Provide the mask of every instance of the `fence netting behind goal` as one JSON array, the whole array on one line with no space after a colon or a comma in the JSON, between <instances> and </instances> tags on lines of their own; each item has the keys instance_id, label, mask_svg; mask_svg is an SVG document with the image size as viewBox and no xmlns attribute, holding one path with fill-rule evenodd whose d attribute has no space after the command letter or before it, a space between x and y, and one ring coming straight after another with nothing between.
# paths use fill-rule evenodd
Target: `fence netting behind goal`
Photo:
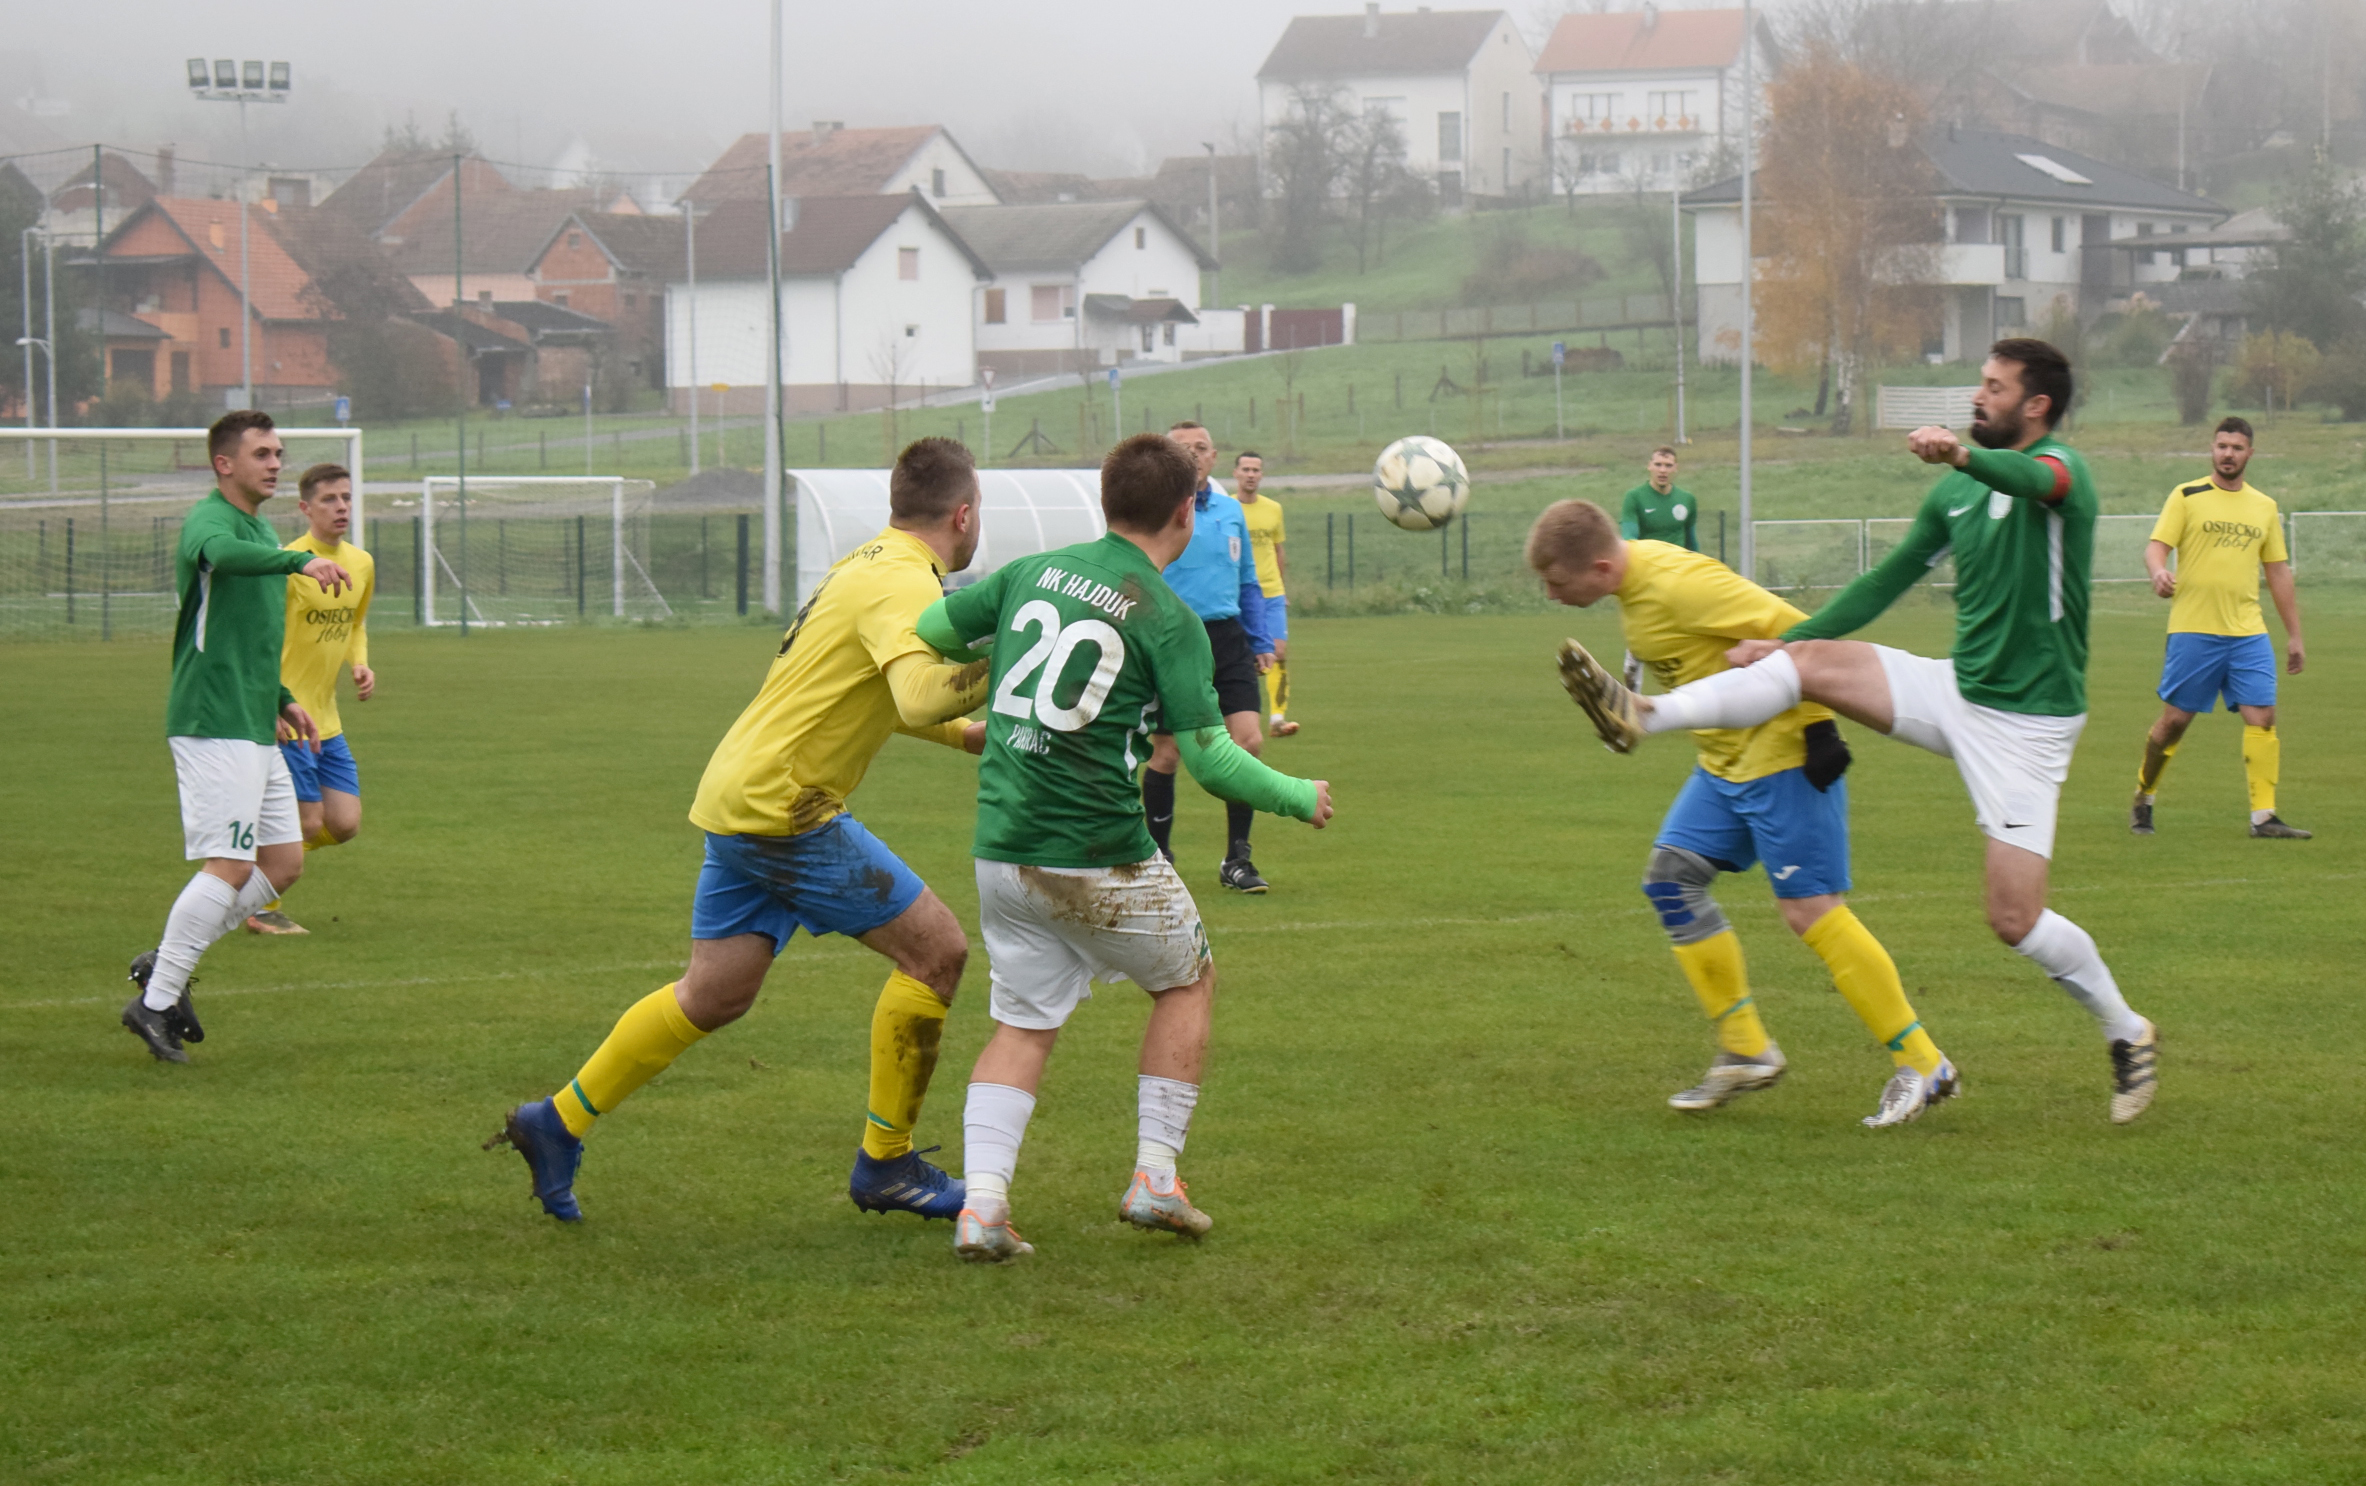
<instances>
[{"instance_id":1,"label":"fence netting behind goal","mask_svg":"<svg viewBox=\"0 0 2366 1486\"><path fill-rule=\"evenodd\" d=\"M661 620L675 615L651 574L652 482L611 477L483 478L428 477L414 493L379 497L373 502L382 550L375 553L382 575L392 563L403 563L412 577L415 618L423 625L545 625L595 620Z\"/></svg>"}]
</instances>

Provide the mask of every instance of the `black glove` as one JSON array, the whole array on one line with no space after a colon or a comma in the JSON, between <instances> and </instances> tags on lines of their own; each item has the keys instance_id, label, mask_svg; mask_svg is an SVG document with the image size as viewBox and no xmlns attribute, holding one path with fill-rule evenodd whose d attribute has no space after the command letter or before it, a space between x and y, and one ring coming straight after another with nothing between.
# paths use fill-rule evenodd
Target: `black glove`
<instances>
[{"instance_id":1,"label":"black glove","mask_svg":"<svg viewBox=\"0 0 2366 1486\"><path fill-rule=\"evenodd\" d=\"M1804 767L1807 780L1818 792L1825 792L1846 773L1852 761L1852 755L1835 722L1827 719L1808 724L1804 731L1806 758Z\"/></svg>"}]
</instances>

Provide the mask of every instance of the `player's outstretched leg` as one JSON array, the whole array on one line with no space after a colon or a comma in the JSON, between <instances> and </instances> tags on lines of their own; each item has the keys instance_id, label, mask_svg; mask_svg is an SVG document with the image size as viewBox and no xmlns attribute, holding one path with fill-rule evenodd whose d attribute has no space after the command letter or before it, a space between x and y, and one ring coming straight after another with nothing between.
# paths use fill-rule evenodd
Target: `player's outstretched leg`
<instances>
[{"instance_id":1,"label":"player's outstretched leg","mask_svg":"<svg viewBox=\"0 0 2366 1486\"><path fill-rule=\"evenodd\" d=\"M1991 927L2019 953L2032 961L2096 1019L2109 1048L2113 1072L2112 1121L2125 1124L2143 1113L2157 1093L2157 1035L2153 1024L2130 1008L2090 934L2044 904L2048 869L2047 858L1991 838L1988 844L1987 886Z\"/></svg>"},{"instance_id":2,"label":"player's outstretched leg","mask_svg":"<svg viewBox=\"0 0 2366 1486\"><path fill-rule=\"evenodd\" d=\"M1035 1095L1022 1087L975 1080L969 1086L965 1111L965 1203L955 1222L954 1249L964 1259L979 1262L1002 1262L1035 1252L1012 1228L1009 1195L1018 1152L1036 1104ZM997 1042L1026 1040L1010 1037L1019 1030L1000 1023L979 1062L985 1066Z\"/></svg>"},{"instance_id":3,"label":"player's outstretched leg","mask_svg":"<svg viewBox=\"0 0 2366 1486\"><path fill-rule=\"evenodd\" d=\"M483 1145L488 1151L505 1144L516 1147L529 1166L533 1192L549 1216L575 1222L582 1215L571 1188L582 1158L582 1139L595 1123L711 1031L693 1025L679 1001L679 982L668 984L630 1006L576 1077L551 1097L509 1110L503 1128ZM694 947L694 970L698 967L699 951L707 943L732 944L736 941L699 941ZM772 943L762 941L767 956Z\"/></svg>"},{"instance_id":4,"label":"player's outstretched leg","mask_svg":"<svg viewBox=\"0 0 2366 1486\"><path fill-rule=\"evenodd\" d=\"M1678 962L1717 1035L1719 1051L1699 1083L1669 1098L1671 1108L1699 1112L1720 1107L1741 1094L1774 1086L1786 1071L1787 1061L1764 1028L1749 990L1744 957L1736 934L1708 889L1720 869L1695 851L1664 845L1655 846L1642 887L1670 938Z\"/></svg>"},{"instance_id":5,"label":"player's outstretched leg","mask_svg":"<svg viewBox=\"0 0 2366 1486\"><path fill-rule=\"evenodd\" d=\"M1574 639L1565 639L1555 657L1564 690L1588 717L1605 747L1615 753L1630 753L1646 735L1634 691L1627 688Z\"/></svg>"},{"instance_id":6,"label":"player's outstretched leg","mask_svg":"<svg viewBox=\"0 0 2366 1486\"><path fill-rule=\"evenodd\" d=\"M1894 1070L1881 1095L1877 1111L1862 1123L1879 1129L1912 1121L1930 1106L1960 1093L1961 1079L1953 1065L1939 1052L1907 998L1894 962L1885 948L1845 904L1835 904L1802 931L1802 940L1824 961L1836 987L1862 1022L1892 1055Z\"/></svg>"}]
</instances>

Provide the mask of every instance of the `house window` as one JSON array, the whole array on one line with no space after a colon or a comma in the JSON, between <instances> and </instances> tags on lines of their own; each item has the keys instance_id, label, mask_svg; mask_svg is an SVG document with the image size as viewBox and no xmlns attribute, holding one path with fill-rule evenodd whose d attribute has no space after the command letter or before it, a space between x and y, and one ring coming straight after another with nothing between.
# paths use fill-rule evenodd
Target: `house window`
<instances>
[{"instance_id":1,"label":"house window","mask_svg":"<svg viewBox=\"0 0 2366 1486\"><path fill-rule=\"evenodd\" d=\"M900 247L898 251L898 278L904 281L917 281L920 276L920 250L915 247Z\"/></svg>"},{"instance_id":2,"label":"house window","mask_svg":"<svg viewBox=\"0 0 2366 1486\"><path fill-rule=\"evenodd\" d=\"M1145 227L1137 226L1134 230L1134 246L1136 250L1145 250L1147 246L1147 235Z\"/></svg>"},{"instance_id":3,"label":"house window","mask_svg":"<svg viewBox=\"0 0 2366 1486\"><path fill-rule=\"evenodd\" d=\"M1579 157L1579 172L1581 176L1616 176L1622 171L1622 158L1618 152L1581 153Z\"/></svg>"},{"instance_id":4,"label":"house window","mask_svg":"<svg viewBox=\"0 0 2366 1486\"><path fill-rule=\"evenodd\" d=\"M1620 96L1615 93L1570 94L1567 100L1568 127L1573 132L1588 128L1612 128Z\"/></svg>"},{"instance_id":5,"label":"house window","mask_svg":"<svg viewBox=\"0 0 2366 1486\"><path fill-rule=\"evenodd\" d=\"M218 329L219 349L228 350L231 345L231 331L229 327L223 326Z\"/></svg>"},{"instance_id":6,"label":"house window","mask_svg":"<svg viewBox=\"0 0 2366 1486\"><path fill-rule=\"evenodd\" d=\"M2028 262L2024 239L2025 218L2021 215L2000 213L1995 218L1997 241L2004 247L2004 277L2008 280L2025 280L2028 276Z\"/></svg>"},{"instance_id":7,"label":"house window","mask_svg":"<svg viewBox=\"0 0 2366 1486\"><path fill-rule=\"evenodd\" d=\"M2066 217L2056 216L2051 219L2051 231L2050 242L2052 252L2059 254L2066 251Z\"/></svg>"},{"instance_id":8,"label":"house window","mask_svg":"<svg viewBox=\"0 0 2366 1486\"><path fill-rule=\"evenodd\" d=\"M2027 327L2026 308L2026 298L2019 296L1997 296L1994 301L1995 311L1995 327L1999 332L2010 329L2021 329Z\"/></svg>"},{"instance_id":9,"label":"house window","mask_svg":"<svg viewBox=\"0 0 2366 1486\"><path fill-rule=\"evenodd\" d=\"M2135 234L2140 238L2151 238L2154 234L2154 224L2147 222L2138 222ZM2137 260L2141 265L2150 266L2155 263L2155 254L2150 250L2144 250L2136 254Z\"/></svg>"},{"instance_id":10,"label":"house window","mask_svg":"<svg viewBox=\"0 0 2366 1486\"><path fill-rule=\"evenodd\" d=\"M1031 319L1039 323L1056 321L1073 317L1074 310L1072 285L1031 285Z\"/></svg>"},{"instance_id":11,"label":"house window","mask_svg":"<svg viewBox=\"0 0 2366 1486\"><path fill-rule=\"evenodd\" d=\"M1171 321L1164 324L1163 336L1164 344L1172 348L1176 343L1176 325Z\"/></svg>"},{"instance_id":12,"label":"house window","mask_svg":"<svg viewBox=\"0 0 2366 1486\"><path fill-rule=\"evenodd\" d=\"M567 235L566 247L571 251L579 250L581 246L581 232L570 230Z\"/></svg>"},{"instance_id":13,"label":"house window","mask_svg":"<svg viewBox=\"0 0 2366 1486\"><path fill-rule=\"evenodd\" d=\"M2187 249L2181 247L2170 250L2171 263L2181 270L2188 266ZM2170 230L2172 235L2183 235L2189 230L2186 224L2173 224Z\"/></svg>"},{"instance_id":14,"label":"house window","mask_svg":"<svg viewBox=\"0 0 2366 1486\"><path fill-rule=\"evenodd\" d=\"M1462 115L1458 112L1440 112L1437 117L1438 158L1442 162L1459 162L1464 155L1462 121Z\"/></svg>"},{"instance_id":15,"label":"house window","mask_svg":"<svg viewBox=\"0 0 2366 1486\"><path fill-rule=\"evenodd\" d=\"M638 296L631 292L626 292L623 296L623 305L628 310L638 308Z\"/></svg>"},{"instance_id":16,"label":"house window","mask_svg":"<svg viewBox=\"0 0 2366 1486\"><path fill-rule=\"evenodd\" d=\"M941 199L945 197L947 193L946 172L942 167L932 169L931 184L931 192L934 197Z\"/></svg>"},{"instance_id":17,"label":"house window","mask_svg":"<svg viewBox=\"0 0 2366 1486\"><path fill-rule=\"evenodd\" d=\"M1006 323L1006 291L999 288L985 290L983 304L983 323L998 325Z\"/></svg>"},{"instance_id":18,"label":"house window","mask_svg":"<svg viewBox=\"0 0 2366 1486\"><path fill-rule=\"evenodd\" d=\"M912 339L917 338L920 327L916 324L906 324L903 330L905 338Z\"/></svg>"},{"instance_id":19,"label":"house window","mask_svg":"<svg viewBox=\"0 0 2366 1486\"><path fill-rule=\"evenodd\" d=\"M1149 324L1145 324L1140 327L1141 350L1146 353L1154 351L1156 342L1156 326Z\"/></svg>"},{"instance_id":20,"label":"house window","mask_svg":"<svg viewBox=\"0 0 2366 1486\"><path fill-rule=\"evenodd\" d=\"M554 294L553 302L558 307L564 309L569 307L569 293L565 291L560 291ZM489 290L479 299L489 302Z\"/></svg>"},{"instance_id":21,"label":"house window","mask_svg":"<svg viewBox=\"0 0 2366 1486\"><path fill-rule=\"evenodd\" d=\"M1655 128L1679 127L1688 128L1695 122L1692 101L1694 94L1691 90L1669 90L1647 92L1646 114L1648 122Z\"/></svg>"}]
</instances>

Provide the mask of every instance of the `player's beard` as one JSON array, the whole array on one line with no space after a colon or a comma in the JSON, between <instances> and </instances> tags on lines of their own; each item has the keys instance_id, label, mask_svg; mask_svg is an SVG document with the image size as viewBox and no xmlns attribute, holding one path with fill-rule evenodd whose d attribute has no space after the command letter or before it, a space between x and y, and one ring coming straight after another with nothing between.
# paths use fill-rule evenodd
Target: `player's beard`
<instances>
[{"instance_id":1,"label":"player's beard","mask_svg":"<svg viewBox=\"0 0 2366 1486\"><path fill-rule=\"evenodd\" d=\"M2010 412L1987 416L1976 415L1969 431L1973 441L1985 448L2003 448L2016 446L2024 434L2025 424L2021 405L2016 404Z\"/></svg>"}]
</instances>

